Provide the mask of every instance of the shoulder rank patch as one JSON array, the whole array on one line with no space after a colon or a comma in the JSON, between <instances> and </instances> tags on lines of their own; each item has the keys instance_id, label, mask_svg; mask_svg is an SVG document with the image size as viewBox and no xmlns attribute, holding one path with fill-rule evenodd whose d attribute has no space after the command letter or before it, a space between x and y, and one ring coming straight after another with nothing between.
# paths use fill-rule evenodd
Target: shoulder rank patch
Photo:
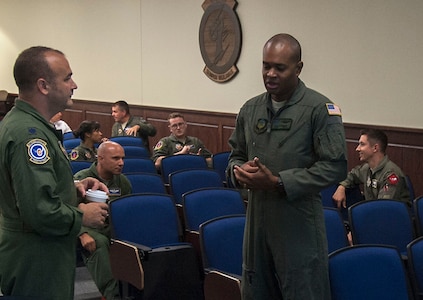
<instances>
[{"instance_id":1,"label":"shoulder rank patch","mask_svg":"<svg viewBox=\"0 0 423 300\"><path fill-rule=\"evenodd\" d=\"M31 139L26 145L28 149L28 151L29 161L35 164L44 164L49 161L50 157L49 158L48 152L47 143L44 141L40 139Z\"/></svg>"},{"instance_id":2,"label":"shoulder rank patch","mask_svg":"<svg viewBox=\"0 0 423 300\"><path fill-rule=\"evenodd\" d=\"M72 150L70 156L71 160L74 160L78 159L79 155L79 154L78 150Z\"/></svg>"},{"instance_id":3,"label":"shoulder rank patch","mask_svg":"<svg viewBox=\"0 0 423 300\"><path fill-rule=\"evenodd\" d=\"M164 142L160 141L155 145L154 150L156 150L161 149L163 145L163 143Z\"/></svg>"},{"instance_id":4,"label":"shoulder rank patch","mask_svg":"<svg viewBox=\"0 0 423 300\"><path fill-rule=\"evenodd\" d=\"M329 115L338 116L342 116L341 109L336 105L332 103L326 103L327 110Z\"/></svg>"},{"instance_id":5,"label":"shoulder rank patch","mask_svg":"<svg viewBox=\"0 0 423 300\"><path fill-rule=\"evenodd\" d=\"M390 185L394 185L398 184L399 180L398 176L395 174L391 174L388 178L388 182Z\"/></svg>"}]
</instances>

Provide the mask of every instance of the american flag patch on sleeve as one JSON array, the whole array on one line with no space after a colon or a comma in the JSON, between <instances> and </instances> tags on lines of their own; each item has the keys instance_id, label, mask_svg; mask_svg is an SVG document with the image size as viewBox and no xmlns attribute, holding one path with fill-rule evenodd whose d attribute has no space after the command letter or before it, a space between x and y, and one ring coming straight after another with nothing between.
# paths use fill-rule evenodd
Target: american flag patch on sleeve
<instances>
[{"instance_id":1,"label":"american flag patch on sleeve","mask_svg":"<svg viewBox=\"0 0 423 300\"><path fill-rule=\"evenodd\" d=\"M341 109L336 105L332 103L326 103L327 110L329 115L331 115L342 116Z\"/></svg>"}]
</instances>

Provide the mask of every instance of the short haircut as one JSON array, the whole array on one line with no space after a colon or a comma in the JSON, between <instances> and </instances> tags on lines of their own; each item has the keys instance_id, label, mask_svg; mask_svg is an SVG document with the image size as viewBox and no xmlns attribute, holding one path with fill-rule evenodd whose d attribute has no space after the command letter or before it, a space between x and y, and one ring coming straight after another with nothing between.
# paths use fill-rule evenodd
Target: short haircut
<instances>
[{"instance_id":1,"label":"short haircut","mask_svg":"<svg viewBox=\"0 0 423 300\"><path fill-rule=\"evenodd\" d=\"M296 62L301 62L302 52L301 46L298 40L291 35L289 34L283 33L279 33L281 34L277 34L272 37L265 43L265 47L269 44L288 44L292 50L293 54L292 59Z\"/></svg>"},{"instance_id":2,"label":"short haircut","mask_svg":"<svg viewBox=\"0 0 423 300\"><path fill-rule=\"evenodd\" d=\"M91 133L95 131L100 129L100 123L96 121L92 121L86 120L82 122L81 122L78 129L73 132L75 137L78 138L79 138L83 141L85 141L85 134L87 133Z\"/></svg>"},{"instance_id":3,"label":"short haircut","mask_svg":"<svg viewBox=\"0 0 423 300\"><path fill-rule=\"evenodd\" d=\"M27 91L31 90L36 83L39 78L43 78L48 81L53 81L54 75L55 75L53 71L50 67L45 57L46 52L54 52L64 56L63 52L48 47L40 46L35 46L25 50L20 54L16 60L13 71L16 84L20 91Z\"/></svg>"},{"instance_id":4,"label":"short haircut","mask_svg":"<svg viewBox=\"0 0 423 300\"><path fill-rule=\"evenodd\" d=\"M377 144L379 144L381 152L385 154L388 143L388 138L386 134L381 130L377 129L363 129L360 131L360 135L366 135L369 141L372 145Z\"/></svg>"},{"instance_id":5,"label":"short haircut","mask_svg":"<svg viewBox=\"0 0 423 300\"><path fill-rule=\"evenodd\" d=\"M168 120L175 118L181 118L185 120L183 115L181 113L177 112L172 112L174 113L170 113L168 117Z\"/></svg>"},{"instance_id":6,"label":"short haircut","mask_svg":"<svg viewBox=\"0 0 423 300\"><path fill-rule=\"evenodd\" d=\"M120 110L125 111L126 111L127 114L130 114L129 106L127 102L123 100L120 100L116 102L112 105L115 106L113 107L118 106Z\"/></svg>"}]
</instances>

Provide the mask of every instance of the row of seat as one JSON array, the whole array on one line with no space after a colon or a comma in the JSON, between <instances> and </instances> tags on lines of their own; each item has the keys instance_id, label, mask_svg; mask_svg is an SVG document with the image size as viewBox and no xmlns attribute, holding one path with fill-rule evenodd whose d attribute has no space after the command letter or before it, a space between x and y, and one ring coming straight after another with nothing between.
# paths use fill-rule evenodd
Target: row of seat
<instances>
[{"instance_id":1,"label":"row of seat","mask_svg":"<svg viewBox=\"0 0 423 300\"><path fill-rule=\"evenodd\" d=\"M349 227L351 231L353 244L358 244L371 243L392 245L398 248L403 255L406 255L406 246L415 238L423 235L423 196L419 196L413 201L414 213L413 217L410 210L405 202L389 199L383 199L363 201L355 204L348 208L348 213ZM331 252L345 245L346 237L346 232L343 220L338 209L325 207L324 208L329 250Z\"/></svg>"},{"instance_id":2,"label":"row of seat","mask_svg":"<svg viewBox=\"0 0 423 300\"><path fill-rule=\"evenodd\" d=\"M402 283L410 281L417 300L423 298L423 196L414 199L413 204L417 229L416 233L409 207L403 202L395 200L383 199L363 201L355 204L348 208L349 223L352 236L353 248L361 247L365 245L374 245L369 249L363 248L353 253L344 249L348 244L343 218L337 209L325 207L324 209L328 243L329 258L336 257L336 263L330 260L333 265L342 262L342 266L330 265L332 272L331 280L333 290L342 289L341 291L333 291L333 299L409 299L404 290L407 286ZM383 257L383 252L390 252L390 256L398 256L407 267L404 273L403 264L398 267L392 265L390 270L382 269L382 261L374 260L374 256ZM367 294L352 289L357 288L356 278L363 278L363 276L371 282L380 277L382 281L375 282L374 288ZM362 265L358 263L354 255L358 255L362 261ZM369 265L373 266L362 270L361 266ZM383 284L383 285L378 293L377 284ZM391 292L391 287L395 287L397 293ZM381 294L382 289L389 296ZM391 247L393 249L387 250L381 248ZM337 279L341 276L342 282ZM392 277L396 278L391 283ZM370 256L361 257L365 254ZM402 295L398 295L399 290Z\"/></svg>"},{"instance_id":3,"label":"row of seat","mask_svg":"<svg viewBox=\"0 0 423 300\"><path fill-rule=\"evenodd\" d=\"M143 147L143 142L142 138L138 137L128 136L117 136L109 138L109 140L116 142L123 146L134 146ZM63 135L63 144L66 150L67 149L72 149L80 144L81 140L73 135L73 132L68 132L64 134Z\"/></svg>"},{"instance_id":4,"label":"row of seat","mask_svg":"<svg viewBox=\"0 0 423 300\"><path fill-rule=\"evenodd\" d=\"M423 299L423 236L409 243L407 247L408 260L405 265L402 255L395 246L379 244L364 244L343 247L329 254L329 272L332 300L349 300L368 299L372 300L387 299L397 300L402 299ZM241 264L242 227L246 218L242 216L229 216L208 221L200 226L200 234L201 246L206 273L204 284L204 291L207 299L225 299L230 300L241 299L240 293L241 277Z\"/></svg>"},{"instance_id":5,"label":"row of seat","mask_svg":"<svg viewBox=\"0 0 423 300\"><path fill-rule=\"evenodd\" d=\"M143 244L149 247L134 247L142 254L137 254L140 259L139 268L146 274L143 281L144 294L151 295L152 299L164 299L157 291L163 292L163 289L169 288L164 282L158 279L157 269L153 265L152 255L157 263L163 260L157 258L163 255L169 255L169 251L175 251L173 258L178 261L180 254L185 256L184 264L196 262L188 268L178 268L174 265L161 271L161 278L165 277L164 272L169 272L180 279L184 278L179 284L179 289L186 288L184 299L198 299L198 284L201 284L201 274L196 271L198 267L194 249L190 244L180 244L182 240L179 221L174 203L170 195L160 195L145 194L123 197L111 203L110 211L112 224L114 229L114 242L111 248L121 247L121 240ZM401 255L397 247L381 244L364 244L341 248L329 254L329 271L333 299L410 299L409 279L417 295L422 292L423 280L423 236L408 244L407 251L410 277L405 269ZM240 288L242 257L242 242L245 223L245 214L238 214L213 218L200 224L198 230L202 262L205 274L204 283L205 299L240 299ZM112 267L120 269L126 261L114 251L114 263L112 257ZM123 272L126 281L131 282L127 272ZM153 283L146 279L152 277L151 271L156 279ZM173 297L179 294L172 286ZM170 234L160 230L169 230ZM129 244L125 247L133 247ZM140 282L139 276L136 282Z\"/></svg>"},{"instance_id":6,"label":"row of seat","mask_svg":"<svg viewBox=\"0 0 423 300\"><path fill-rule=\"evenodd\" d=\"M171 195L167 194L132 194L118 199L110 203L110 221L112 225L112 244L110 250L111 265L114 276L121 281L130 283L138 289L128 289L134 298L143 288L142 299L203 299L203 264L207 267L212 265L214 258L203 256L203 262L199 262L199 256L192 244L184 242L181 226L175 203ZM227 188L213 191L201 190L187 194L185 203L188 212L209 202L209 209L204 211L203 219L212 218L217 215L224 215L232 211L244 213L239 216L243 218L242 226L237 229L238 244L236 248L239 253L235 256L228 252L220 249L227 261L231 261L233 266L240 270L241 266L242 233L245 221L245 209L241 196L234 197L238 202L234 205L235 209L229 207L228 201L223 200L225 190L233 195L238 192ZM199 218L197 214L191 222L187 214L187 223L201 231L205 223L198 227ZM222 240L223 234L218 238L224 247L232 247L233 239ZM207 200L194 193L212 193ZM216 255L216 251L209 249L208 253ZM226 234L233 229L225 230ZM213 196L223 196L218 198Z\"/></svg>"},{"instance_id":7,"label":"row of seat","mask_svg":"<svg viewBox=\"0 0 423 300\"><path fill-rule=\"evenodd\" d=\"M167 156L162 160L160 173L165 184L169 186L169 175L177 171L187 169L208 169L207 163L204 157L200 156L186 154L186 155ZM123 146L125 151L125 160L123 170L122 172L125 174L137 172L159 174L156 169L153 161L148 157L141 157L135 151L141 150L143 152L147 150L143 147L131 146ZM216 171L220 178L224 186L228 186L226 179L225 171L228 164L229 152L221 152L212 156L212 170ZM72 170L74 174L80 170L89 167L90 163L83 161L71 161Z\"/></svg>"},{"instance_id":8,"label":"row of seat","mask_svg":"<svg viewBox=\"0 0 423 300\"><path fill-rule=\"evenodd\" d=\"M406 204L393 200L387 200L386 206L383 199L382 200L365 201L352 207L353 222L352 228L359 223L364 223L368 225L368 230L359 224L360 235L356 232L357 237L354 241L357 245L350 247L348 243L344 223L339 211L333 208L324 208L326 225L328 233L329 255L329 265L332 299L412 299L411 290L416 294L416 300L423 296L423 237L405 239L405 252L400 252L402 244L396 244L395 235L401 236L401 228L391 237L390 232L391 228L378 226L371 228L370 220L379 221L367 215L363 220L361 214L365 212L375 212L379 214L386 215L391 219L394 227L401 227L397 219L392 220L393 214L397 206L404 212L408 213ZM240 283L240 274L234 271L230 272L230 263L225 267L220 265L206 274L204 283L205 293L213 295L210 299L240 299L239 289ZM219 247L227 251L228 245L224 246L218 243ZM202 233L201 224L200 229L200 238L202 243ZM238 252L242 247L236 242ZM203 255L209 255L204 253L204 245L201 245ZM224 237L224 231L231 231L226 229L220 232ZM220 255L219 249L214 249L214 251ZM408 218L408 228L412 227ZM407 268L404 267L404 262L408 263ZM224 258L219 263L224 264ZM230 238L236 241L236 237ZM233 296L226 297L229 294Z\"/></svg>"}]
</instances>

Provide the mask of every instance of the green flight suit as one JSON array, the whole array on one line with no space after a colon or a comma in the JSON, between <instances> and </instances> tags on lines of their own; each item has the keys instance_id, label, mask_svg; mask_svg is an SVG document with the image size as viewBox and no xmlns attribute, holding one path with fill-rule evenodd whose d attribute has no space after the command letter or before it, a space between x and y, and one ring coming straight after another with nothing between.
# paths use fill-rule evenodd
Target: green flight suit
<instances>
[{"instance_id":1,"label":"green flight suit","mask_svg":"<svg viewBox=\"0 0 423 300\"><path fill-rule=\"evenodd\" d=\"M199 149L201 149L201 156L207 158L211 158L212 154L204 145L202 141L196 137L186 136L184 143L179 140L172 134L169 136L161 138L155 146L153 150L152 160L155 162L159 156L169 156L182 150L185 145L191 145L190 153L194 154L198 153Z\"/></svg>"},{"instance_id":2,"label":"green flight suit","mask_svg":"<svg viewBox=\"0 0 423 300\"><path fill-rule=\"evenodd\" d=\"M90 148L86 147L82 142L81 144L73 149L69 155L70 159L73 161L84 161L95 162L97 159L97 148Z\"/></svg>"},{"instance_id":3,"label":"green flight suit","mask_svg":"<svg viewBox=\"0 0 423 300\"><path fill-rule=\"evenodd\" d=\"M117 122L116 121L112 127L112 137L119 136L127 136L125 129L130 128L136 125L137 125L141 126L137 133L136 136L142 138L143 143L144 147L150 151L149 145L149 141L148 137L151 136L155 136L157 131L155 127L142 118L140 117L131 116L128 121L125 127L122 126L122 123Z\"/></svg>"},{"instance_id":4,"label":"green flight suit","mask_svg":"<svg viewBox=\"0 0 423 300\"><path fill-rule=\"evenodd\" d=\"M5 116L0 126L0 212L0 279L2 292L6 295L33 297L39 299L70 300L74 298L74 280L76 264L76 239L80 231L82 222L82 212L76 208L77 196L68 157L61 143L62 135L28 103L18 99L13 109Z\"/></svg>"},{"instance_id":5,"label":"green flight suit","mask_svg":"<svg viewBox=\"0 0 423 300\"><path fill-rule=\"evenodd\" d=\"M404 174L400 168L385 155L385 156L378 166L372 170L367 163L355 167L348 173L347 178L339 184L349 189L353 186L363 184L364 197L366 200L387 199L394 199L402 201L406 203L411 207L411 201Z\"/></svg>"},{"instance_id":6,"label":"green flight suit","mask_svg":"<svg viewBox=\"0 0 423 300\"><path fill-rule=\"evenodd\" d=\"M96 241L96 250L91 254L86 251L83 251L84 262L98 288L102 294L107 300L111 300L119 295L118 282L113 277L110 265L109 257L110 235L110 226L100 229L91 228L84 226L81 229L81 233L88 233ZM104 183L109 188L109 199L112 201L122 196L130 194L133 191L131 185L128 179L122 174L118 175L114 175L112 180L106 181L99 177L96 167L97 162L95 162L87 169L81 170L74 175L74 178L80 180L89 177L95 178Z\"/></svg>"},{"instance_id":7,"label":"green flight suit","mask_svg":"<svg viewBox=\"0 0 423 300\"><path fill-rule=\"evenodd\" d=\"M300 80L292 97L277 113L273 112L270 95L265 93L247 101L240 110L236 122L236 127L229 140L232 150L228 169L235 185L233 166L242 164L257 157L270 169L273 174L280 177L285 187L286 194L282 194L276 190L249 190L246 228L244 238L242 291L243 299L326 300L330 299L330 289L328 275L328 253L324 218L320 194L320 190L345 178L347 171L347 155L344 130L339 109L324 96L306 87Z\"/></svg>"}]
</instances>

